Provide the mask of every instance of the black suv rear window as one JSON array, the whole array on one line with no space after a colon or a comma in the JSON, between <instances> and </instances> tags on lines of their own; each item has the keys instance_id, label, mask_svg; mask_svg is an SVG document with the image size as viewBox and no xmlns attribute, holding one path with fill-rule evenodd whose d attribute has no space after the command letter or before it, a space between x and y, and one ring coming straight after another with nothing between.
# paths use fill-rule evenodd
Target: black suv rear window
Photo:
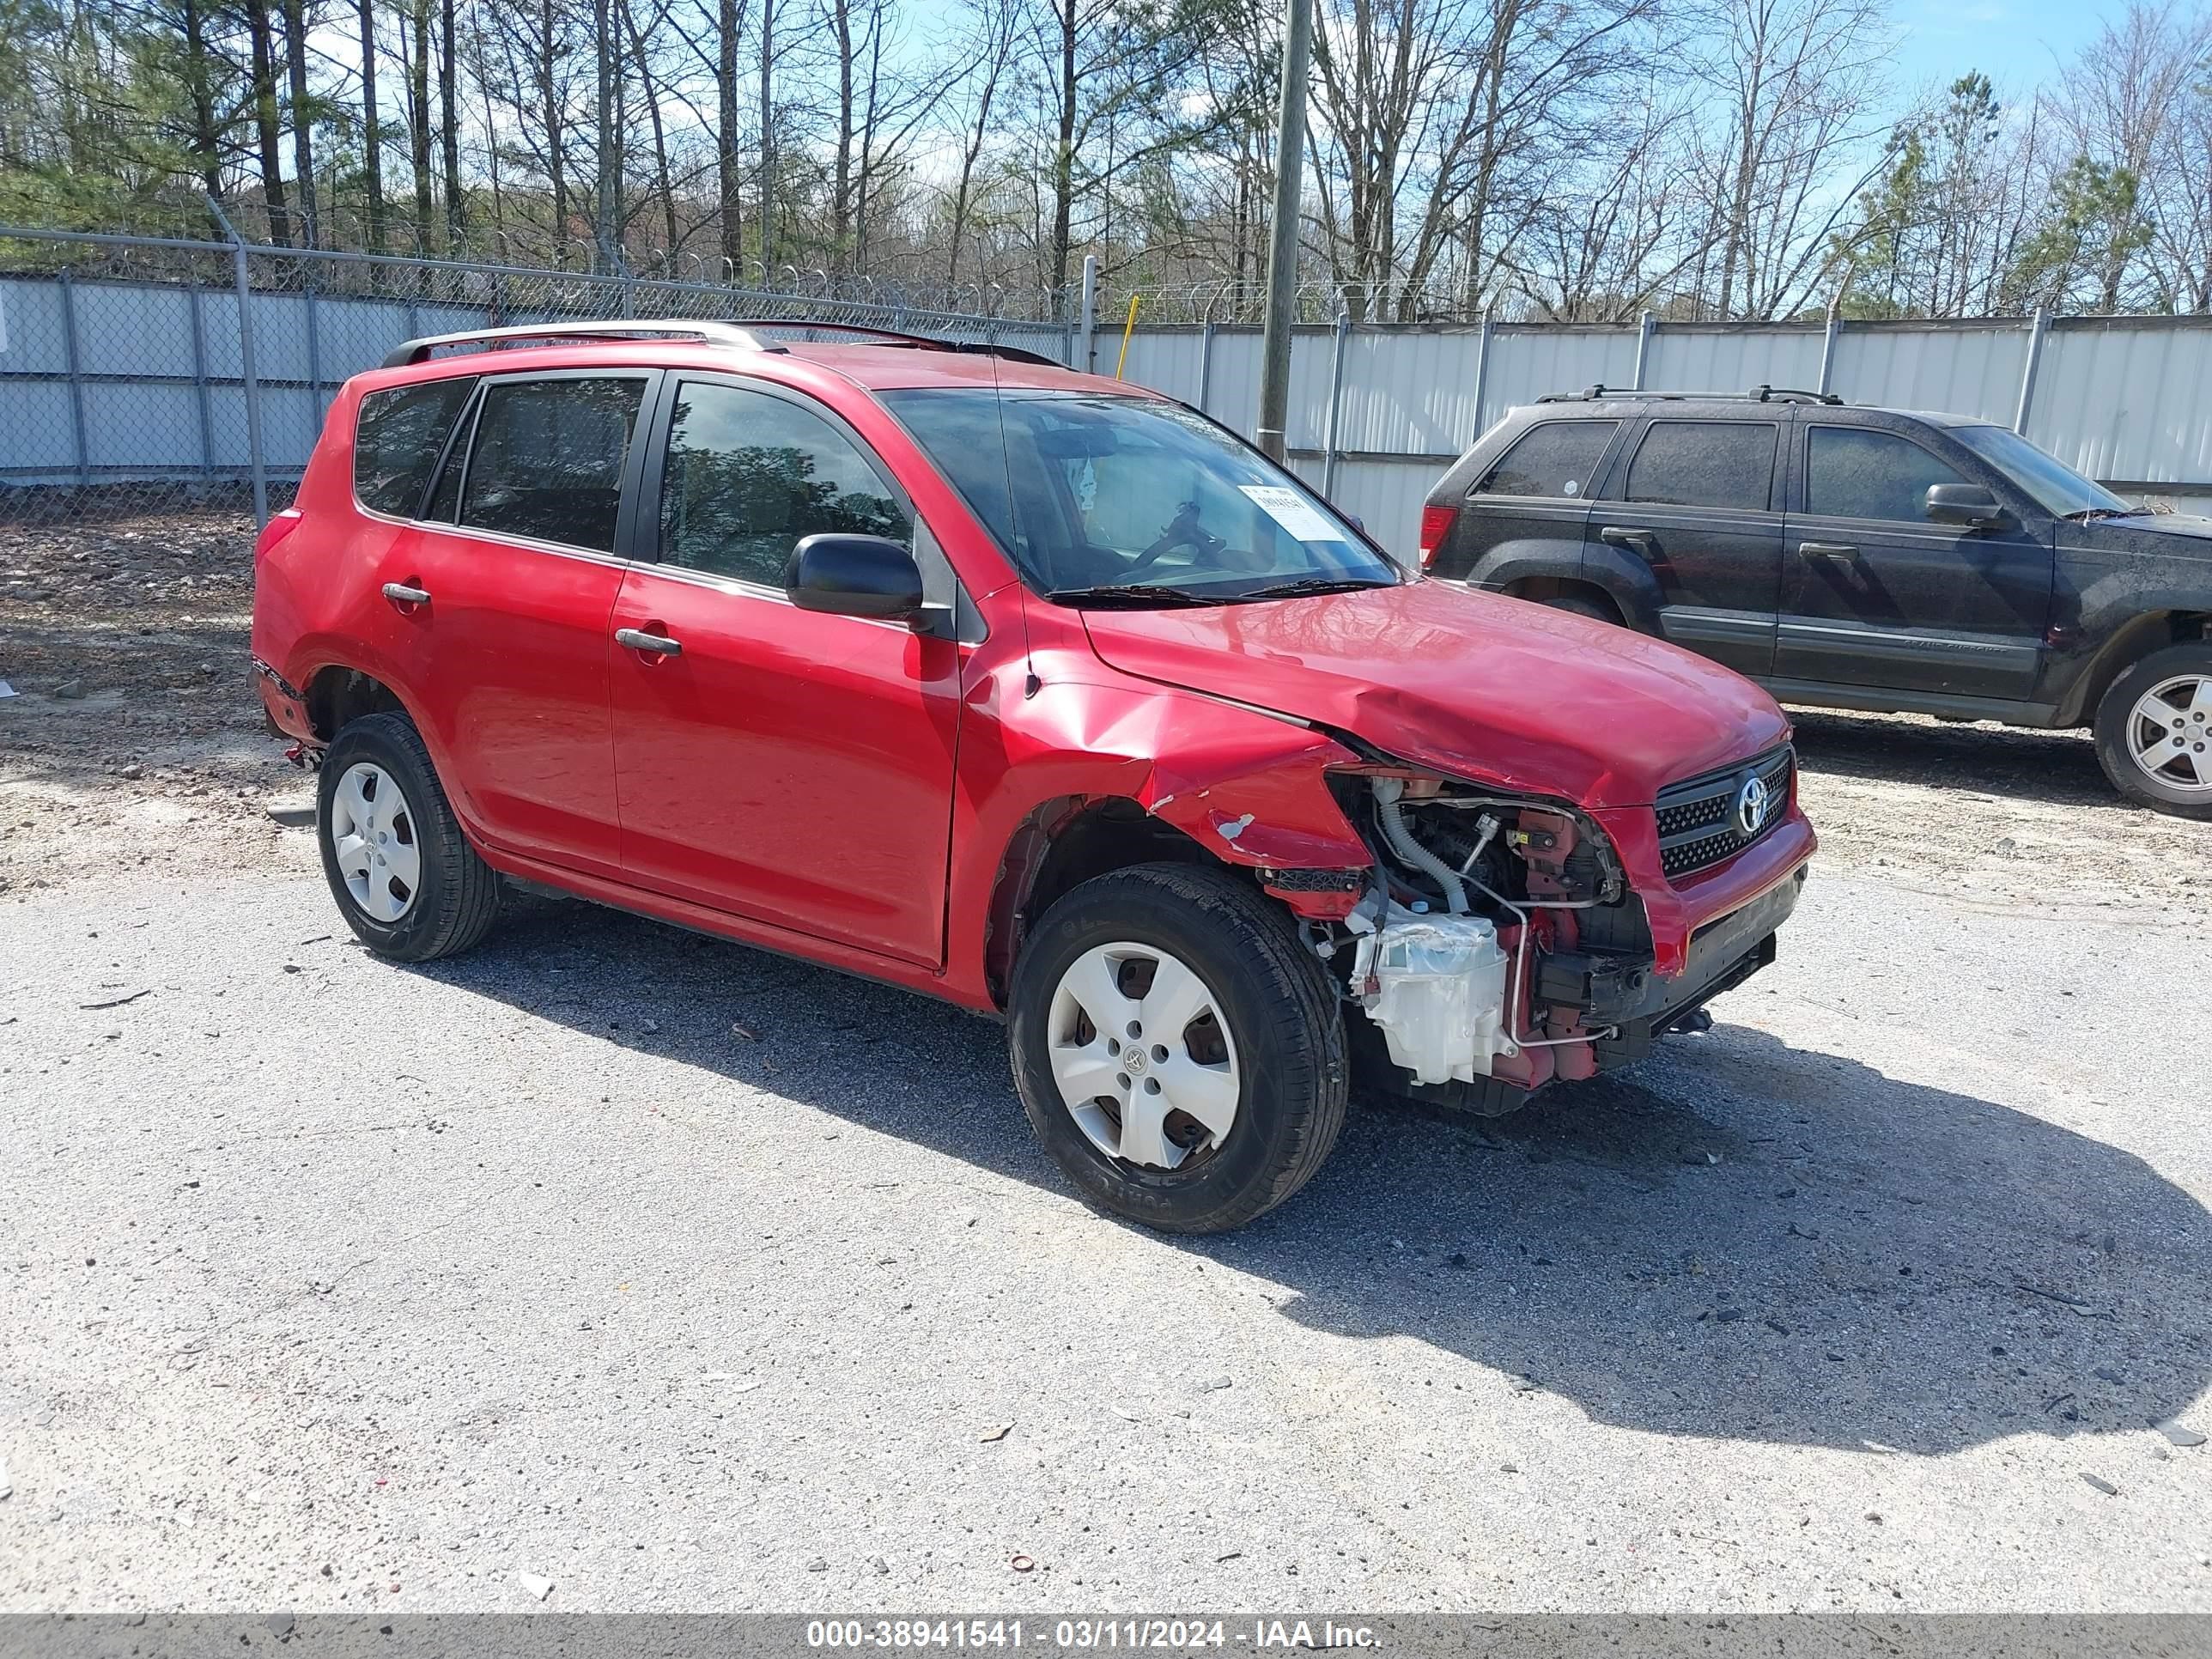
<instances>
[{"instance_id":1,"label":"black suv rear window","mask_svg":"<svg viewBox=\"0 0 2212 1659\"><path fill-rule=\"evenodd\" d=\"M1769 507L1778 429L1770 422L1654 421L1638 446L1626 480L1626 499L1631 501L1691 507L1763 510Z\"/></svg>"},{"instance_id":2,"label":"black suv rear window","mask_svg":"<svg viewBox=\"0 0 2212 1659\"><path fill-rule=\"evenodd\" d=\"M1556 421L1538 425L1522 435L1473 487L1472 495L1577 498L1589 494L1593 475L1617 430L1617 421Z\"/></svg>"},{"instance_id":3,"label":"black suv rear window","mask_svg":"<svg viewBox=\"0 0 2212 1659\"><path fill-rule=\"evenodd\" d=\"M476 383L472 378L454 378L374 392L364 396L357 415L354 453L354 483L356 498L363 507L398 517L413 517L453 422Z\"/></svg>"}]
</instances>

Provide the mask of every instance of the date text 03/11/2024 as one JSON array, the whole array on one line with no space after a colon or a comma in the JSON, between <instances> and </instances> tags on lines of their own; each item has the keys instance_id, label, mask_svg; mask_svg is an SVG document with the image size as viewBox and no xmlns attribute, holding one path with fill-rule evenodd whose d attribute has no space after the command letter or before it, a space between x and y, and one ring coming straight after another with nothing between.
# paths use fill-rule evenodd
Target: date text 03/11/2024
<instances>
[{"instance_id":1,"label":"date text 03/11/2024","mask_svg":"<svg viewBox=\"0 0 2212 1659\"><path fill-rule=\"evenodd\" d=\"M1219 1619L1064 1619L1053 1620L915 1618L894 1620L848 1619L811 1620L805 1631L808 1647L819 1650L1019 1649L1047 1646L1056 1650L1170 1651L1242 1647L1260 1650L1375 1649L1381 1644L1370 1626L1338 1624L1330 1620L1255 1618L1234 1622Z\"/></svg>"}]
</instances>

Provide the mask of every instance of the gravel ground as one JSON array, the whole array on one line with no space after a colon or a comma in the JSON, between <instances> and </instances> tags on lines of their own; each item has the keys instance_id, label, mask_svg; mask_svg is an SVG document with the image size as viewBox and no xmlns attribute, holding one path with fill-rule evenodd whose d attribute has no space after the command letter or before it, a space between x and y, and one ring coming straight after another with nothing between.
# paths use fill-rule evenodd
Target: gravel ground
<instances>
[{"instance_id":1,"label":"gravel ground","mask_svg":"<svg viewBox=\"0 0 2212 1659\"><path fill-rule=\"evenodd\" d=\"M1068 1197L1027 1137L995 1026L896 992L579 905L528 904L476 956L418 971L379 963L351 944L319 883L308 834L271 826L264 803L302 792L242 694L243 525L1 535L0 792L0 1609L534 1608L520 1574L552 1580L550 1609L940 1607L2212 1611L2212 1449L2162 1421L2212 1431L2212 833L2118 805L2078 738L1808 714L1804 791L1826 847L1778 967L1717 1004L1715 1032L1499 1123L1467 1126L1368 1108L1299 1200L1234 1237L1173 1242L1095 1217Z\"/></svg>"}]
</instances>

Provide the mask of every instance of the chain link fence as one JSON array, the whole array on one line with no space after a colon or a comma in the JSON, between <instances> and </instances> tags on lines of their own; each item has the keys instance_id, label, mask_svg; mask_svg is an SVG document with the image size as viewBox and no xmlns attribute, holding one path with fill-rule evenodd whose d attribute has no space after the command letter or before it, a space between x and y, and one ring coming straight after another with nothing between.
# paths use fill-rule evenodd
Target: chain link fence
<instances>
[{"instance_id":1,"label":"chain link fence","mask_svg":"<svg viewBox=\"0 0 2212 1659\"><path fill-rule=\"evenodd\" d=\"M338 386L408 339L485 327L667 318L771 322L799 331L809 323L858 324L939 337L1013 344L1066 362L1078 351L1076 325L923 307L895 284L830 292L816 285L756 289L703 282L259 247L246 244L0 229L0 526L71 523L186 509L266 514L289 501Z\"/></svg>"}]
</instances>

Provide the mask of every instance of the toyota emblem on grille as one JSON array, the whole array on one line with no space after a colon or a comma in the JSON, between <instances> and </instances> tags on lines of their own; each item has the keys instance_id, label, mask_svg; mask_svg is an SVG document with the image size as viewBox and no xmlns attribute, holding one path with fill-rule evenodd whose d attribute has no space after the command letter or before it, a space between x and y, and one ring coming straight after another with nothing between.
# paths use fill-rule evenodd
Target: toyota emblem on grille
<instances>
[{"instance_id":1,"label":"toyota emblem on grille","mask_svg":"<svg viewBox=\"0 0 2212 1659\"><path fill-rule=\"evenodd\" d=\"M1745 776L1736 796L1735 811L1737 828L1745 838L1755 836L1762 826L1769 810L1771 797L1768 787L1760 777L1754 774Z\"/></svg>"}]
</instances>

